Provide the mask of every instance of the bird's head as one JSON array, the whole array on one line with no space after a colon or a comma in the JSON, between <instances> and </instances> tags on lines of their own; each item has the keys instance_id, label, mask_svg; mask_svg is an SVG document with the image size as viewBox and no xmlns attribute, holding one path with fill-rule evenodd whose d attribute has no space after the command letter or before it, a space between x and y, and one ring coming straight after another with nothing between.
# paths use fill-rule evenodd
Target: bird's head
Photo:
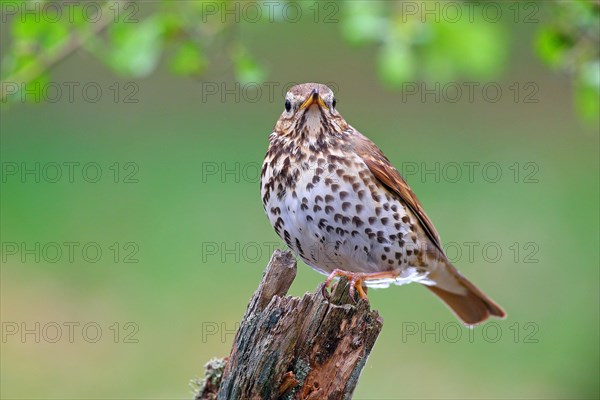
<instances>
[{"instance_id":1,"label":"bird's head","mask_svg":"<svg viewBox=\"0 0 600 400\"><path fill-rule=\"evenodd\" d=\"M315 83L305 83L294 86L286 93L284 104L284 109L275 127L275 132L279 135L283 135L293 137L315 138L321 135L327 135L339 133L346 129L348 125L336 109L337 103L332 90L326 85Z\"/></svg>"}]
</instances>

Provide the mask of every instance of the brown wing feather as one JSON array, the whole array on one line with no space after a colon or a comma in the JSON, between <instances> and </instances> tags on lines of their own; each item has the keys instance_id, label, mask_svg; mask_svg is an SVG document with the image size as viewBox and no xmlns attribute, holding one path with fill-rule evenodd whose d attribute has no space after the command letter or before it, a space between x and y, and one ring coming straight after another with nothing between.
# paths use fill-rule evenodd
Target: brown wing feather
<instances>
[{"instance_id":1,"label":"brown wing feather","mask_svg":"<svg viewBox=\"0 0 600 400\"><path fill-rule=\"evenodd\" d=\"M399 197L413 213L419 221L423 229L433 244L443 253L439 236L433 224L426 214L415 194L397 170L375 144L363 135L355 130L352 140L355 152L362 158L370 170L379 181L390 191Z\"/></svg>"}]
</instances>

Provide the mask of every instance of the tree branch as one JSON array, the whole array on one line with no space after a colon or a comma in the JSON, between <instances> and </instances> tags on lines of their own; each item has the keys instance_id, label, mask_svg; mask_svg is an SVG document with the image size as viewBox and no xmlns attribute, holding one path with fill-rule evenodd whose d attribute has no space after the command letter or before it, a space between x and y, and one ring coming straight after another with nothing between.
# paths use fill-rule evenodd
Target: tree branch
<instances>
[{"instance_id":1,"label":"tree branch","mask_svg":"<svg viewBox=\"0 0 600 400\"><path fill-rule=\"evenodd\" d=\"M123 0L114 0L100 10L101 19L95 23L92 29L84 35L77 33L72 33L56 47L40 55L36 61L30 63L10 76L0 82L0 99L4 103L9 93L8 88L9 84L26 84L34 80L42 75L46 71L79 49L91 38L98 35L108 27L114 19L114 15L108 11L110 7L114 7L115 3L123 3Z\"/></svg>"},{"instance_id":2,"label":"tree branch","mask_svg":"<svg viewBox=\"0 0 600 400\"><path fill-rule=\"evenodd\" d=\"M207 391L205 386L201 387L196 399L280 399L284 400L301 399L350 399L355 388L361 371L382 328L383 320L376 311L371 311L367 301L360 299L356 305L349 297L347 281L343 278L334 289L329 302L323 298L320 286L311 294L307 293L301 298L285 296L296 275L296 262L290 252L276 250L271 258L258 289L251 299L236 336L216 393L213 379L209 379L212 383L212 390Z\"/></svg>"}]
</instances>

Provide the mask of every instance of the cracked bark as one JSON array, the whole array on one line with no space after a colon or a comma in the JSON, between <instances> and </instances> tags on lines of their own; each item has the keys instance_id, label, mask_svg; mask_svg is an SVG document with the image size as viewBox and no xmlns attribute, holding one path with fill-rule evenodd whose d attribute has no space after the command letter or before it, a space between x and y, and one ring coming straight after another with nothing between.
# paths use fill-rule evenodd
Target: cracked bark
<instances>
[{"instance_id":1,"label":"cracked bark","mask_svg":"<svg viewBox=\"0 0 600 400\"><path fill-rule=\"evenodd\" d=\"M358 381L362 369L382 328L383 322L377 311L371 310L367 301L361 299L355 304L349 297L347 281L344 277L334 288L329 302L323 298L320 286L312 293L307 293L301 298L286 295L296 275L296 261L290 252L276 250L272 256L257 290L250 301L235 338L233 346L224 368L218 390L204 391L202 387L195 399L278 399L282 400L309 399L350 399Z\"/></svg>"}]
</instances>

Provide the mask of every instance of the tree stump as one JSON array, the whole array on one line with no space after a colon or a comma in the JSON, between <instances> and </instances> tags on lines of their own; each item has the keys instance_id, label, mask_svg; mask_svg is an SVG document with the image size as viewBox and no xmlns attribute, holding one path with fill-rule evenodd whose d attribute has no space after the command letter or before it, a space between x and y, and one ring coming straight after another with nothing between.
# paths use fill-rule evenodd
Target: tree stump
<instances>
[{"instance_id":1,"label":"tree stump","mask_svg":"<svg viewBox=\"0 0 600 400\"><path fill-rule=\"evenodd\" d=\"M217 379L209 373L215 360L210 363L205 381L208 385L202 383L196 399L232 400L237 399L279 399L283 400L302 399L350 399L358 381L362 369L383 326L383 320L375 310L371 311L367 301L361 299L356 303L350 298L347 279L342 278L335 287L329 301L323 297L320 285L312 294L306 293L302 298L285 296L296 275L296 261L289 251L275 250L258 288L251 299L237 333L229 357L223 360L226 366L218 372Z\"/></svg>"}]
</instances>

